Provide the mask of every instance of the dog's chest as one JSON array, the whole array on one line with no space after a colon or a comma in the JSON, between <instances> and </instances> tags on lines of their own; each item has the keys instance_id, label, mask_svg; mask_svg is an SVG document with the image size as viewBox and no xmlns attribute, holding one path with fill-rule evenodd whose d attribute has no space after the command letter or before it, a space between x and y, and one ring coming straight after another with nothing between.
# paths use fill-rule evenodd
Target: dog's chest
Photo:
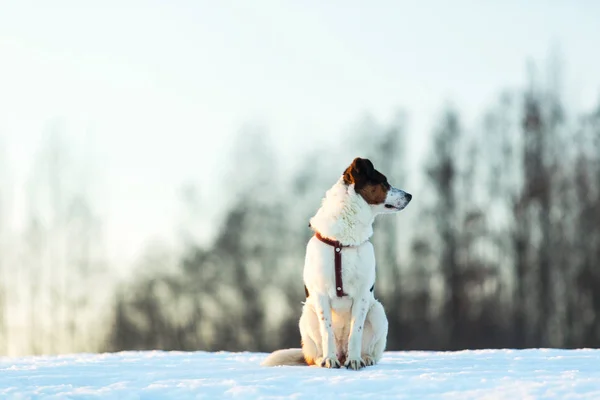
<instances>
[{"instance_id":1,"label":"dog's chest","mask_svg":"<svg viewBox=\"0 0 600 400\"><path fill-rule=\"evenodd\" d=\"M341 284L345 293L352 296L356 292L369 281L372 265L367 256L365 249L361 251L353 248L347 248L342 250L342 257L341 268L342 272L341 277Z\"/></svg>"},{"instance_id":2,"label":"dog's chest","mask_svg":"<svg viewBox=\"0 0 600 400\"><path fill-rule=\"evenodd\" d=\"M341 287L348 298L355 298L360 294L369 290L375 280L375 261L373 247L369 241L359 246L343 248L341 254ZM322 293L327 292L330 298L343 300L336 295L335 251L333 247L317 241L312 241L307 248L307 258L304 273L304 279L308 289L315 289Z\"/></svg>"}]
</instances>

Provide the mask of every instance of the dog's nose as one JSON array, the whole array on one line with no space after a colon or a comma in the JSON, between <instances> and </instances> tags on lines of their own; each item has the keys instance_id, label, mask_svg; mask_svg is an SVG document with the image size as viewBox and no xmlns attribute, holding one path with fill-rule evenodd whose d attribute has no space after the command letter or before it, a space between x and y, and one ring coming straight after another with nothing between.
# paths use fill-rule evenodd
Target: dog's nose
<instances>
[{"instance_id":1,"label":"dog's nose","mask_svg":"<svg viewBox=\"0 0 600 400\"><path fill-rule=\"evenodd\" d=\"M407 192L405 196L407 200L407 202L410 202L412 198L412 195L408 193Z\"/></svg>"}]
</instances>

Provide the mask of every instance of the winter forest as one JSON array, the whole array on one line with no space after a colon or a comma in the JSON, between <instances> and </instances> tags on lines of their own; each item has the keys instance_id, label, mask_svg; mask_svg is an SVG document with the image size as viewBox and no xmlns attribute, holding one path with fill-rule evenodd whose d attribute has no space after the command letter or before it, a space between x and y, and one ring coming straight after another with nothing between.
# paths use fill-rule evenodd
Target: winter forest
<instances>
[{"instance_id":1,"label":"winter forest","mask_svg":"<svg viewBox=\"0 0 600 400\"><path fill-rule=\"evenodd\" d=\"M291 176L283 176L272 142L278 133L242 128L229 161L240 174L229 176L236 191L222 212L217 232L208 244L199 244L192 231L204 222L192 188L181 189L181 221L178 250L166 250L158 244L149 246L124 277L106 262L101 215L93 208L88 186L95 173L66 160L72 159L68 143L62 142L61 127L51 127L41 148L22 203L28 217L24 232L7 232L2 225L2 214L11 211L0 201L0 353L34 354L117 351L133 349L263 351L299 346L298 320L304 295L302 272L305 246L312 233L307 224L326 191L355 156L369 157L394 185L414 195L409 208L396 216L377 219L372 240L376 251L378 280L374 292L385 307L390 324L387 350L552 347L600 347L600 175L600 102L595 110L574 110L563 97L560 76L552 69L530 67L526 87L498 90L498 98L489 100L486 112L469 125L461 119L461 110L450 105L438 111L427 144L427 156L414 165L406 165L406 139L411 136L410 110L399 110L394 121L380 121L368 116L357 116L358 123L344 133L341 146L331 158L316 157L322 150L296 155L305 161ZM11 178L0 149L0 179L5 182Z\"/></svg>"}]
</instances>

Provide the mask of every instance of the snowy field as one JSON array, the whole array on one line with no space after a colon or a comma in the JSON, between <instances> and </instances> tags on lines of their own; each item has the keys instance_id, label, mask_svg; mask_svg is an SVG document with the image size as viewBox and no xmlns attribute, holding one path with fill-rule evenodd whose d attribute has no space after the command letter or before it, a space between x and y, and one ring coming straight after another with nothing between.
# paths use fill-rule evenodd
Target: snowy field
<instances>
[{"instance_id":1,"label":"snowy field","mask_svg":"<svg viewBox=\"0 0 600 400\"><path fill-rule=\"evenodd\" d=\"M228 398L361 399L524 399L600 399L600 350L493 350L450 352L387 352L379 365L358 371L342 369L330 370L314 367L259 367L266 354L240 353L129 352L96 355L88 354L48 357L0 358L0 399L55 398L150 399Z\"/></svg>"}]
</instances>

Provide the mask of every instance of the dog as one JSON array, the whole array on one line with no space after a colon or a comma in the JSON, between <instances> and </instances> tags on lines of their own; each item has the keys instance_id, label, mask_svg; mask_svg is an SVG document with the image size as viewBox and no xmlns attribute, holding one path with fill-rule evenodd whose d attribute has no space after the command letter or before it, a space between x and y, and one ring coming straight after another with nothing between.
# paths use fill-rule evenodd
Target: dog
<instances>
[{"instance_id":1,"label":"dog","mask_svg":"<svg viewBox=\"0 0 600 400\"><path fill-rule=\"evenodd\" d=\"M329 368L339 368L343 366L355 370L376 364L381 358L386 346L388 323L383 306L374 296L375 272L375 256L373 246L369 240L373 233L372 223L377 215L397 212L405 208L412 199L412 195L390 185L384 175L375 169L370 160L356 157L340 178L327 192L318 211L310 220L310 226L315 233L307 245L303 276L306 296L299 323L302 349L276 350L263 361L262 366L293 365L313 365Z\"/></svg>"}]
</instances>

